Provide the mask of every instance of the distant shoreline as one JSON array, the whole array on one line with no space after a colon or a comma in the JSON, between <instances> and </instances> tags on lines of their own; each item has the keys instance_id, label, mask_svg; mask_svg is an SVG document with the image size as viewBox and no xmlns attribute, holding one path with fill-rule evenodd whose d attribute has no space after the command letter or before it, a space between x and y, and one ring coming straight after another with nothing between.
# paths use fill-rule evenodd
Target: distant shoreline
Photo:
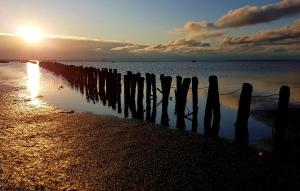
<instances>
[{"instance_id":1,"label":"distant shoreline","mask_svg":"<svg viewBox=\"0 0 300 191\"><path fill-rule=\"evenodd\" d=\"M300 62L300 59L273 59L275 60L269 59L260 59L256 60L244 59L227 59L221 60L223 59L217 60L219 59L213 60L208 59L206 60L160 60L162 61L154 60L135 60L137 61L131 60L122 60L118 61L110 60L88 60L82 59L78 60L74 59L59 59L55 60L53 59L49 60L45 60L41 59L43 61L68 61L73 62L71 61L86 62L195 62L193 63L202 62L241 62L239 61L246 62ZM26 62L29 60L33 60L31 59L27 59L22 60L16 59L0 59L0 63L19 62Z\"/></svg>"}]
</instances>

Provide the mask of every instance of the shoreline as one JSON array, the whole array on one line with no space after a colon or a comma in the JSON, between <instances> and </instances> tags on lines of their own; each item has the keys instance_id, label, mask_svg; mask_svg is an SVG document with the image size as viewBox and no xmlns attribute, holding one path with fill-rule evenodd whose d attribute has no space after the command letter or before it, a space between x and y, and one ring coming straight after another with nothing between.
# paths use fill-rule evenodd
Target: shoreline
<instances>
[{"instance_id":1,"label":"shoreline","mask_svg":"<svg viewBox=\"0 0 300 191\"><path fill-rule=\"evenodd\" d=\"M18 189L33 190L40 189L59 190L63 189L96 190L191 190L261 190L266 189L279 190L285 188L285 190L292 190L299 187L299 179L297 163L286 164L281 162L276 162L268 152L264 152L262 157L258 155L256 149L245 147L237 147L230 141L220 138L212 139L194 133L171 129L148 123L86 113L72 113L47 104L37 105L23 97L19 97L20 88L9 84L0 85L0 107L3 112L0 113L0 162L1 166L0 183L2 189ZM284 184L290 181L294 184L287 185Z\"/></svg>"}]
</instances>

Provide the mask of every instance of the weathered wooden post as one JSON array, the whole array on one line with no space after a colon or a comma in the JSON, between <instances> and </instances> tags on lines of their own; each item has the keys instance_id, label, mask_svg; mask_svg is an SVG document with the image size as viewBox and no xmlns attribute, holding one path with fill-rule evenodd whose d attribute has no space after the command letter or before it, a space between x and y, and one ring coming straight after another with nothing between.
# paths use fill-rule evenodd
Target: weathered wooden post
<instances>
[{"instance_id":1,"label":"weathered wooden post","mask_svg":"<svg viewBox=\"0 0 300 191\"><path fill-rule=\"evenodd\" d=\"M122 113L121 102L121 92L122 94L121 81L122 77L121 73L118 73L117 76L117 101L118 109L118 113Z\"/></svg>"},{"instance_id":2,"label":"weathered wooden post","mask_svg":"<svg viewBox=\"0 0 300 191\"><path fill-rule=\"evenodd\" d=\"M178 96L178 92L180 92L182 83L182 77L180 76L176 76L176 84L175 97L175 101L176 99L175 104L175 114L177 114L179 102Z\"/></svg>"},{"instance_id":3,"label":"weathered wooden post","mask_svg":"<svg viewBox=\"0 0 300 191\"><path fill-rule=\"evenodd\" d=\"M247 146L248 144L248 121L250 113L250 109L252 92L252 85L248 83L244 83L242 89L241 96L240 94L239 106L237 116L237 120L235 124L235 143L242 146Z\"/></svg>"},{"instance_id":4,"label":"weathered wooden post","mask_svg":"<svg viewBox=\"0 0 300 191\"><path fill-rule=\"evenodd\" d=\"M108 80L108 70L109 69L105 68L103 70L103 81L104 85L103 100L103 104L104 106L106 105L107 97L108 92L107 94Z\"/></svg>"},{"instance_id":5,"label":"weathered wooden post","mask_svg":"<svg viewBox=\"0 0 300 191\"><path fill-rule=\"evenodd\" d=\"M92 80L91 75L91 69L89 66L87 69L87 87L86 87L87 89L86 94L86 98L88 102L90 102L92 93L91 88L91 84Z\"/></svg>"},{"instance_id":6,"label":"weathered wooden post","mask_svg":"<svg viewBox=\"0 0 300 191\"><path fill-rule=\"evenodd\" d=\"M80 92L83 96L84 94L84 70L82 66L81 66L79 70L80 70Z\"/></svg>"},{"instance_id":7,"label":"weathered wooden post","mask_svg":"<svg viewBox=\"0 0 300 191\"><path fill-rule=\"evenodd\" d=\"M99 79L98 77L99 83L98 81L99 87L99 93L100 99L104 105L105 93L105 76L103 67L100 71L99 69Z\"/></svg>"},{"instance_id":8,"label":"weathered wooden post","mask_svg":"<svg viewBox=\"0 0 300 191\"><path fill-rule=\"evenodd\" d=\"M220 111L219 92L218 89L218 81L216 76L210 76L209 79L209 87L208 91L206 107L205 111L204 124L204 131L205 135L216 136L218 136L218 132L220 127L220 120L221 116ZM213 120L211 123L212 117L213 114Z\"/></svg>"},{"instance_id":9,"label":"weathered wooden post","mask_svg":"<svg viewBox=\"0 0 300 191\"><path fill-rule=\"evenodd\" d=\"M124 75L124 114L126 119L128 116L128 110L130 99L130 76L128 75Z\"/></svg>"},{"instance_id":10,"label":"weathered wooden post","mask_svg":"<svg viewBox=\"0 0 300 191\"><path fill-rule=\"evenodd\" d=\"M112 106L112 75L113 75L111 67L110 69L109 67L107 75L107 79L106 83L107 81L106 92L108 102L108 106Z\"/></svg>"},{"instance_id":11,"label":"weathered wooden post","mask_svg":"<svg viewBox=\"0 0 300 191\"><path fill-rule=\"evenodd\" d=\"M150 121L151 113L150 115L151 109L151 99L150 101L151 97L151 77L149 73L146 73L146 121Z\"/></svg>"},{"instance_id":12,"label":"weathered wooden post","mask_svg":"<svg viewBox=\"0 0 300 191\"><path fill-rule=\"evenodd\" d=\"M192 130L193 132L197 132L198 122L198 79L197 77L193 77L192 80L192 88L193 102L193 106L192 123Z\"/></svg>"},{"instance_id":13,"label":"weathered wooden post","mask_svg":"<svg viewBox=\"0 0 300 191\"><path fill-rule=\"evenodd\" d=\"M151 74L150 76L151 80L152 90L152 106L153 104L152 108L151 121L153 123L155 123L156 119L156 112L157 110L156 105L157 101L156 84L156 78L155 74Z\"/></svg>"},{"instance_id":14,"label":"weathered wooden post","mask_svg":"<svg viewBox=\"0 0 300 191\"><path fill-rule=\"evenodd\" d=\"M132 115L133 118L136 118L136 101L135 96L136 98L136 92L137 78L135 77L137 77L134 73L132 76L131 74L130 87L130 108Z\"/></svg>"},{"instance_id":15,"label":"weathered wooden post","mask_svg":"<svg viewBox=\"0 0 300 191\"><path fill-rule=\"evenodd\" d=\"M186 100L189 87L191 80L190 78L184 78L182 84L178 84L179 86L177 89L177 94L176 98L177 106L177 120L176 127L180 129L185 129L185 114Z\"/></svg>"},{"instance_id":16,"label":"weathered wooden post","mask_svg":"<svg viewBox=\"0 0 300 191\"><path fill-rule=\"evenodd\" d=\"M138 89L137 104L137 118L140 119L144 119L144 110L143 105L144 89L144 77L138 77L138 82L137 80L138 85Z\"/></svg>"},{"instance_id":17,"label":"weathered wooden post","mask_svg":"<svg viewBox=\"0 0 300 191\"><path fill-rule=\"evenodd\" d=\"M163 73L160 77L161 81L162 91L163 96L162 101L162 109L161 124L165 126L169 126L168 109L168 103L170 91L172 81L172 77L170 76L164 76Z\"/></svg>"},{"instance_id":18,"label":"weathered wooden post","mask_svg":"<svg viewBox=\"0 0 300 191\"><path fill-rule=\"evenodd\" d=\"M98 81L98 72L96 68L93 68L93 100L97 102L97 104L99 100L98 93L97 83Z\"/></svg>"},{"instance_id":19,"label":"weathered wooden post","mask_svg":"<svg viewBox=\"0 0 300 191\"><path fill-rule=\"evenodd\" d=\"M83 72L84 78L83 85L86 98L88 97L88 68L84 67L86 68L83 68Z\"/></svg>"},{"instance_id":20,"label":"weathered wooden post","mask_svg":"<svg viewBox=\"0 0 300 191\"><path fill-rule=\"evenodd\" d=\"M290 93L290 88L287 86L282 86L280 89L278 106L275 123L273 131L274 142L273 149L274 154L277 156L283 157L287 155L287 147L286 132L288 124L288 116L289 110L288 105L289 107Z\"/></svg>"},{"instance_id":21,"label":"weathered wooden post","mask_svg":"<svg viewBox=\"0 0 300 191\"><path fill-rule=\"evenodd\" d=\"M111 101L112 109L114 110L116 109L118 89L118 76L117 69L113 69L113 71L111 79Z\"/></svg>"}]
</instances>

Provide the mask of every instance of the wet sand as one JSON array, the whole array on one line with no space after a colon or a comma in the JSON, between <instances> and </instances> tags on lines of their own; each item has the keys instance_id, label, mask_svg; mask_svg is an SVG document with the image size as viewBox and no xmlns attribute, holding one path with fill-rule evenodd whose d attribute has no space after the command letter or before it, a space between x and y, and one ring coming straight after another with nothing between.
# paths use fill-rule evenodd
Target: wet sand
<instances>
[{"instance_id":1,"label":"wet sand","mask_svg":"<svg viewBox=\"0 0 300 191\"><path fill-rule=\"evenodd\" d=\"M264 157L259 157L256 150L247 148L239 148L229 141L224 139L212 139L196 134L174 130L138 121L118 119L114 117L98 116L86 113L76 113L65 111L47 104L36 105L34 101L19 95L24 88L16 86L12 83L8 84L0 83L0 185L1 190L299 190L299 164L274 160L270 153L264 152Z\"/></svg>"}]
</instances>

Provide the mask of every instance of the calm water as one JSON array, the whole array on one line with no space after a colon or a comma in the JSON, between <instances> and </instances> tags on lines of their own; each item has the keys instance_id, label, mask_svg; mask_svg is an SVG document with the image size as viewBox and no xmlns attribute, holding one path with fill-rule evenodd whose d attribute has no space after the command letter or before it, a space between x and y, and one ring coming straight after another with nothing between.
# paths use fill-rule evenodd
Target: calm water
<instances>
[{"instance_id":1,"label":"calm water","mask_svg":"<svg viewBox=\"0 0 300 191\"><path fill-rule=\"evenodd\" d=\"M208 76L213 75L218 76L220 94L231 92L241 87L244 82L252 83L254 89L253 96L262 96L278 93L280 86L288 84L291 88L291 102L295 103L300 101L300 75L300 63L294 62L268 62L264 61L254 62L197 62L195 63L189 62L116 62L112 63L108 62L60 62L66 64L89 66L97 68L113 68L124 74L128 71L139 72L144 76L145 72L154 73L157 77L157 86L160 87L159 75L162 73L173 77L172 85L175 86L176 76L191 77L196 76L199 80L199 88L208 86ZM33 64L9 63L11 64L0 64L0 73L10 75L11 79L19 80L20 85L25 85L27 88L26 93L30 96L34 97L38 100L80 112L89 112L104 115L111 115L119 117L124 117L124 97L122 94L122 114L107 106L103 106L101 102L96 103L90 102L77 91L70 88L65 80ZM232 94L220 96L221 108L221 126L219 135L233 140L234 134L234 124L236 119L239 95L240 91ZM249 120L249 140L251 144L263 144L272 137L272 128L257 120L251 116ZM269 108L276 108L277 96L269 97L256 97L252 99L251 111ZM198 127L198 132L203 134L203 120L207 93L207 89L199 89L198 94L199 98ZM174 88L170 95L172 98L169 102L168 112L170 120L170 127L174 128L176 124ZM158 96L157 103L157 108L156 123L160 123L161 111L161 94L157 92ZM192 95L190 90L188 98L186 113L192 111ZM191 130L191 121L187 119L186 122L187 130ZM13 73L7 71L14 71Z\"/></svg>"}]
</instances>

